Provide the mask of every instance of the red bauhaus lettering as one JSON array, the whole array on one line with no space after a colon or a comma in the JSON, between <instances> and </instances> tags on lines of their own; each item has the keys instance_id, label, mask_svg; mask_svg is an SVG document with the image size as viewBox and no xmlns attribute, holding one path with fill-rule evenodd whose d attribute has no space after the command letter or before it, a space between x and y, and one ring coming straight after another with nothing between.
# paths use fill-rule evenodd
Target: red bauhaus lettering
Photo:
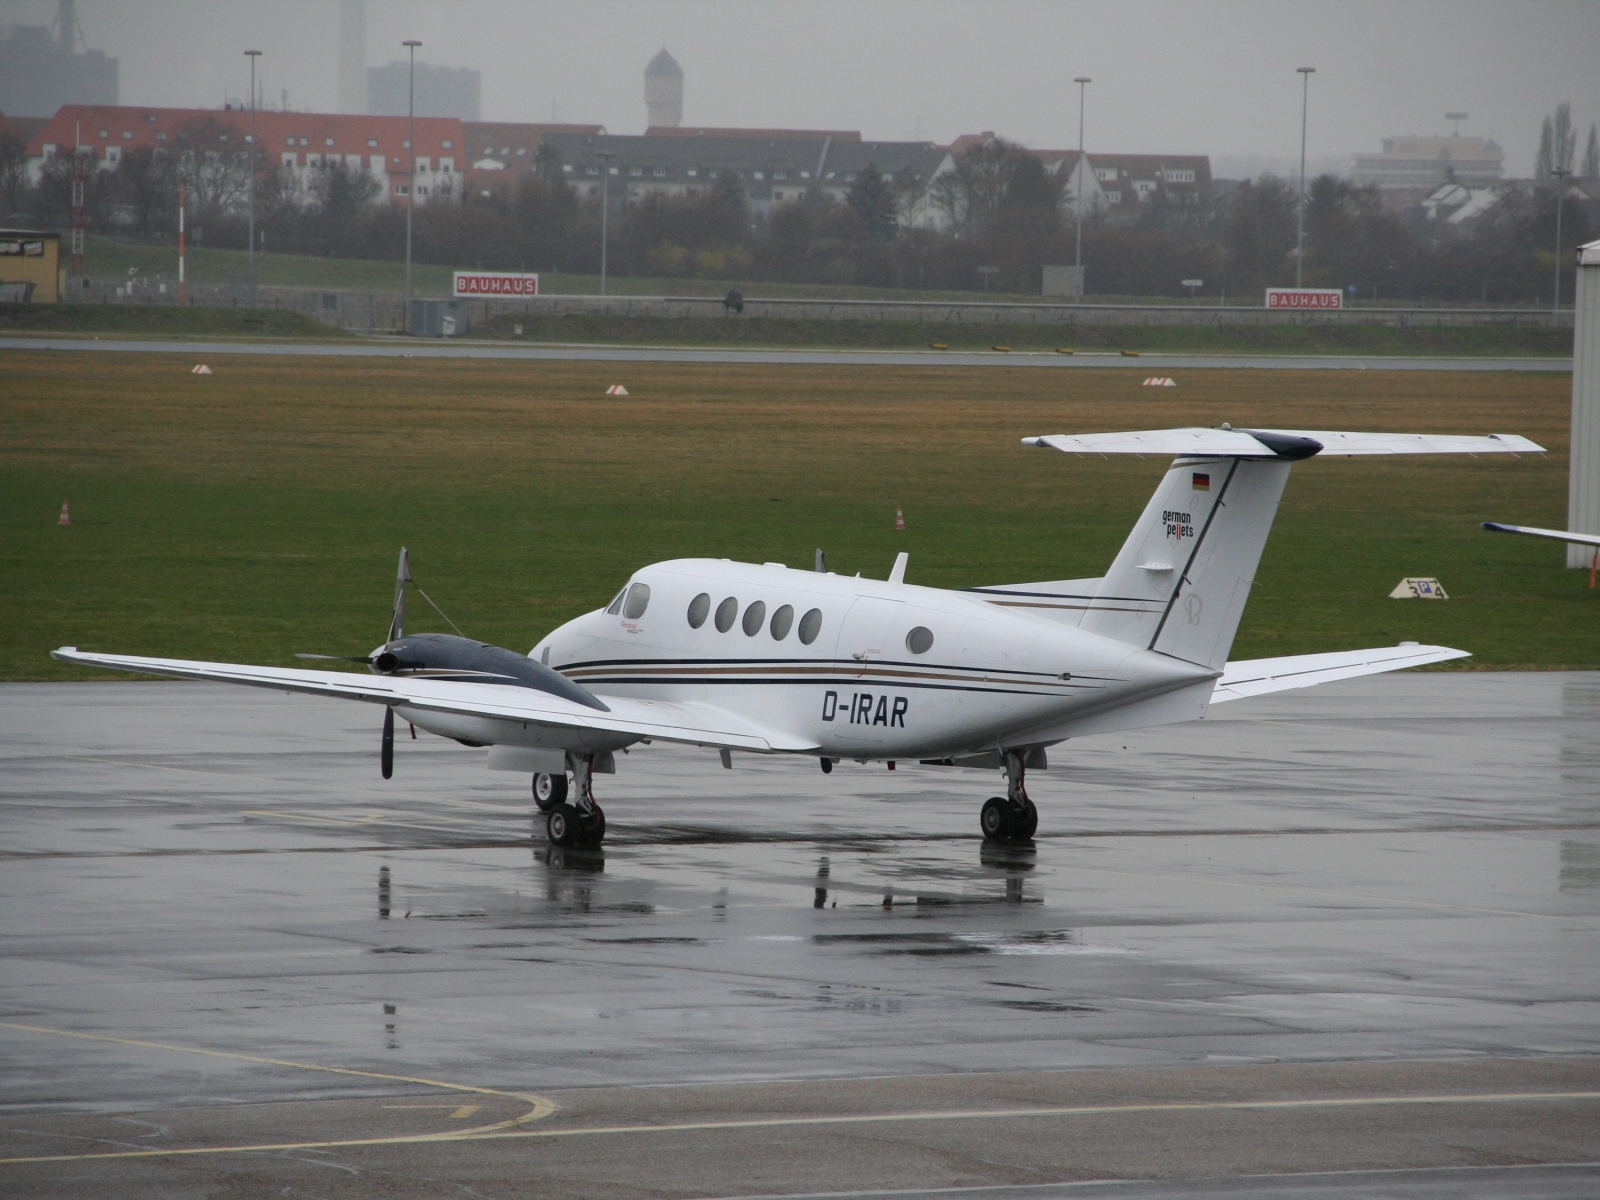
<instances>
[{"instance_id":1,"label":"red bauhaus lettering","mask_svg":"<svg viewBox=\"0 0 1600 1200\"><path fill-rule=\"evenodd\" d=\"M539 294L537 274L456 271L453 276L453 293L457 296L496 296L519 297L535 296Z\"/></svg>"}]
</instances>

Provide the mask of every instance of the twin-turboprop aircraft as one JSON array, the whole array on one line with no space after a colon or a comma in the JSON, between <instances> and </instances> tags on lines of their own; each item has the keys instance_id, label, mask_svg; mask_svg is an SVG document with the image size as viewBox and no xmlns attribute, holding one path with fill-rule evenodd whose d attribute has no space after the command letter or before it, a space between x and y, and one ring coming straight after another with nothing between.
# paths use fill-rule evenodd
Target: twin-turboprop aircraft
<instances>
[{"instance_id":1,"label":"twin-turboprop aircraft","mask_svg":"<svg viewBox=\"0 0 1600 1200\"><path fill-rule=\"evenodd\" d=\"M1214 703L1467 656L1463 650L1414 644L1229 663L1227 658L1292 462L1318 455L1538 452L1543 448L1512 434L1481 437L1231 429L1224 427L1027 438L1025 444L1071 453L1177 456L1105 577L944 590L907 584L902 552L885 582L825 572L820 553L815 571L710 559L678 559L641 568L606 607L574 619L543 638L528 655L455 636L404 633L407 558L402 550L394 616L386 643L362 659L372 675L98 654L64 646L53 657L80 664L365 701L385 706L382 774L392 774L394 717L489 752L489 767L529 773L550 842L597 846L606 831L592 776L615 771L615 751L655 739L717 749L726 767L732 751L812 756L826 773L842 759L1004 769L1007 793L984 802L979 819L986 840L1024 840L1034 835L1039 815L1024 786L1026 771L1047 767L1046 749L1073 737L1199 719Z\"/></svg>"}]
</instances>

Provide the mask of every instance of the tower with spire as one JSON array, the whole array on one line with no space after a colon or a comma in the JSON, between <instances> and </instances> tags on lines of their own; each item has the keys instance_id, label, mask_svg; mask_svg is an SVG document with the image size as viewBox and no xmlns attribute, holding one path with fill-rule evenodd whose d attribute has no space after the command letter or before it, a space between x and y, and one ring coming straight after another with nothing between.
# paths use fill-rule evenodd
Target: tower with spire
<instances>
[{"instance_id":1,"label":"tower with spire","mask_svg":"<svg viewBox=\"0 0 1600 1200\"><path fill-rule=\"evenodd\" d=\"M681 126L683 110L683 70L664 47L650 61L644 72L645 98L648 114L647 127L675 127Z\"/></svg>"}]
</instances>

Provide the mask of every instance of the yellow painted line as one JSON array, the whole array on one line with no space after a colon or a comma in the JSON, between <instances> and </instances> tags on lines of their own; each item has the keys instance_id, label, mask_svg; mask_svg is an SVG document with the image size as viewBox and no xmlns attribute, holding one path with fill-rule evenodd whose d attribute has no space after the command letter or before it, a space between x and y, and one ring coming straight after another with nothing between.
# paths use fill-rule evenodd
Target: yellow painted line
<instances>
[{"instance_id":1,"label":"yellow painted line","mask_svg":"<svg viewBox=\"0 0 1600 1200\"><path fill-rule=\"evenodd\" d=\"M458 1106L450 1104L426 1105L420 1103L410 1105L383 1105L383 1110L451 1110L449 1119L466 1119L479 1110L481 1106L477 1105L466 1105Z\"/></svg>"},{"instance_id":2,"label":"yellow painted line","mask_svg":"<svg viewBox=\"0 0 1600 1200\"><path fill-rule=\"evenodd\" d=\"M606 1126L584 1126L562 1129L511 1129L467 1130L456 1133L331 1141L145 1150L0 1159L0 1165L108 1159L179 1157L219 1154L364 1147L424 1143L539 1138L567 1138L640 1134L923 1122L983 1121L1053 1117L1084 1117L1160 1113L1194 1113L1238 1111L1317 1110L1418 1105L1448 1105L1600 1100L1600 1091L1501 1093L1264 1101L1188 1102L1012 1109L937 1111Z\"/></svg>"},{"instance_id":3,"label":"yellow painted line","mask_svg":"<svg viewBox=\"0 0 1600 1200\"><path fill-rule=\"evenodd\" d=\"M506 1099L528 1104L529 1110L517 1117L485 1126L406 1138L378 1139L368 1142L306 1143L284 1148L308 1149L323 1146L349 1145L480 1137L515 1129L529 1122L546 1118L557 1110L557 1105L543 1097L434 1079L327 1066L196 1047L65 1030L0 1020L0 1028L18 1031L227 1059L288 1068L411 1084ZM83 1158L152 1156L144 1152L127 1152L119 1154L0 1159L0 1164L33 1161L65 1161ZM451 1119L464 1119L479 1109L479 1105L452 1106ZM176 1151L180 1153L197 1153L203 1151Z\"/></svg>"}]
</instances>

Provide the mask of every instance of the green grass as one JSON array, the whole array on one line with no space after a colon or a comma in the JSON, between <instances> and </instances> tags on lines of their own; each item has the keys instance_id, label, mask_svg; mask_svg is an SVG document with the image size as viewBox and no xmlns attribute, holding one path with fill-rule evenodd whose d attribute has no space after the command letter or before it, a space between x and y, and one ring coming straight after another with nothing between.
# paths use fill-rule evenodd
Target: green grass
<instances>
[{"instance_id":1,"label":"green grass","mask_svg":"<svg viewBox=\"0 0 1600 1200\"><path fill-rule=\"evenodd\" d=\"M1276 354L1343 354L1520 357L1571 356L1573 331L1492 326L1430 328L1378 326L1196 326L1133 325L1113 326L985 325L877 320L820 320L759 317L662 318L589 315L558 316L505 314L472 327L469 337L547 342L766 347L906 348L927 349L937 342L950 350L988 350L999 345L1014 350L1053 350Z\"/></svg>"},{"instance_id":2,"label":"green grass","mask_svg":"<svg viewBox=\"0 0 1600 1200\"><path fill-rule=\"evenodd\" d=\"M383 640L398 546L409 545L418 580L468 634L526 651L554 624L605 602L634 568L671 556L703 555L807 565L820 545L836 571L884 577L899 549L911 552L910 582L952 587L1101 574L1166 466L1162 461L1074 459L1019 447L1023 434L1214 423L1526 433L1553 451L1540 457L1313 461L1296 466L1233 653L1238 658L1425 641L1471 649L1480 667L1600 668L1600 599L1554 544L1482 533L1483 518L1560 526L1564 509L1569 377L1555 374L1177 371L1177 389L1140 389L1138 372L543 363L229 356L210 378L190 376L188 356L5 352L0 418L0 679L74 679L90 675L47 658L61 643L119 652L291 664L293 652L363 653ZM1402 575L1438 575L1453 598L1445 603L1386 599ZM73 525L56 526L62 499L71 500ZM610 383L626 383L628 400L605 398ZM909 529L893 530L895 506L904 507Z\"/></svg>"},{"instance_id":3,"label":"green grass","mask_svg":"<svg viewBox=\"0 0 1600 1200\"><path fill-rule=\"evenodd\" d=\"M134 303L45 305L0 303L0 333L99 334L153 335L162 337L183 336L316 339L350 337L347 333L296 312L271 309L250 309Z\"/></svg>"}]
</instances>

